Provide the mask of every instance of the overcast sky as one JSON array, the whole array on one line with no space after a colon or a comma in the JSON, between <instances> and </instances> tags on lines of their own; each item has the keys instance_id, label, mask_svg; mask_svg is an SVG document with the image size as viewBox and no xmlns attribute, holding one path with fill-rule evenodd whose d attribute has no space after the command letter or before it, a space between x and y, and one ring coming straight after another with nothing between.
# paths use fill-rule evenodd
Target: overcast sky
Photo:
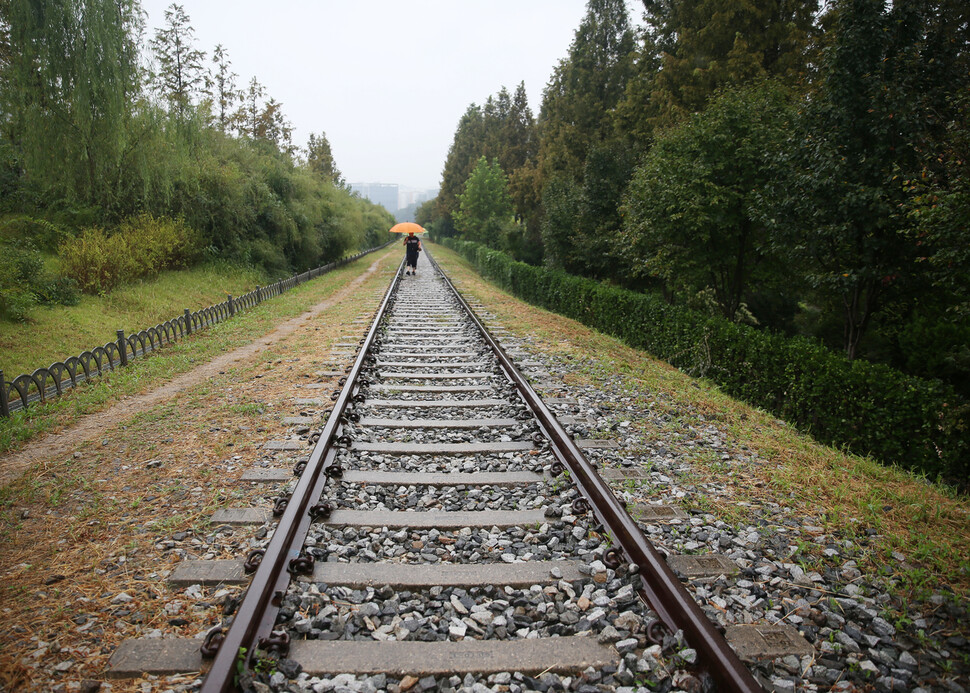
<instances>
[{"instance_id":1,"label":"overcast sky","mask_svg":"<svg viewBox=\"0 0 970 693\"><path fill-rule=\"evenodd\" d=\"M471 102L481 104L505 85L511 93L524 80L533 114L538 115L542 92L557 62L565 56L585 10L586 0L274 0L185 0L180 3L191 20L199 47L209 57L218 42L226 48L242 88L254 76L266 87L268 96L280 101L294 128L294 142L302 146L310 133L326 132L337 163L347 182L383 182L421 189L438 187L444 161L460 117ZM146 42L164 22L164 11L172 1L141 0L147 16Z\"/></svg>"}]
</instances>

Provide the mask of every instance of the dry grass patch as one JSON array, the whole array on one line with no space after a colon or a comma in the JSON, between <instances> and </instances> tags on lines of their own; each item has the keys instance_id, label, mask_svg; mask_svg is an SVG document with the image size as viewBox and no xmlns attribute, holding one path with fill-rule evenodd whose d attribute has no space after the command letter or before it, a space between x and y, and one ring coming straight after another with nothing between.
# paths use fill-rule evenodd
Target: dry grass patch
<instances>
[{"instance_id":1,"label":"dry grass patch","mask_svg":"<svg viewBox=\"0 0 970 693\"><path fill-rule=\"evenodd\" d=\"M260 446L287 433L281 419L301 413L293 398L319 396L329 402L329 389L313 391L297 387L310 382L331 382L314 374L322 363L335 362L331 346L347 335L363 333L363 326L350 324L359 313L372 311L392 269L385 263L385 269L374 273L353 293L311 320L302 320L299 329L146 410L119 419L93 439L77 444L70 453L38 462L16 481L0 488L0 690L33 691L68 690L86 680L101 680L111 654L121 641L158 630L166 637L195 637L220 621L223 597L241 592L240 588L204 588L197 593L167 585L165 578L184 558L243 558L255 528L219 528L208 523L214 510L225 507L270 508L278 490L271 485L238 482L241 472L268 454ZM112 681L112 692L143 691L140 681ZM306 452L276 453L275 466L289 467ZM165 690L176 680L168 678L151 682L150 690ZM344 274L345 285L354 275ZM351 356L340 357L349 366Z\"/></svg>"}]
</instances>

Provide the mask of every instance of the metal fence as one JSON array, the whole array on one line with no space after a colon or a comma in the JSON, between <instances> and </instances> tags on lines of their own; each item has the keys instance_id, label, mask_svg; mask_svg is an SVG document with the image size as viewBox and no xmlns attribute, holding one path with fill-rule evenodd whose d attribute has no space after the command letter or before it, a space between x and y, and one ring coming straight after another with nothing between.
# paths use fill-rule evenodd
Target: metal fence
<instances>
[{"instance_id":1,"label":"metal fence","mask_svg":"<svg viewBox=\"0 0 970 693\"><path fill-rule=\"evenodd\" d=\"M389 243L261 287L257 286L252 292L236 298L229 295L226 301L192 312L188 309L181 315L155 326L127 335L124 330L117 330L117 340L91 349L28 374L21 375L10 381L5 380L4 373L0 369L0 415L7 417L13 412L38 402L43 403L86 381L127 365L133 359L144 356L193 333L226 320L236 314L277 296L303 283L385 247Z\"/></svg>"}]
</instances>

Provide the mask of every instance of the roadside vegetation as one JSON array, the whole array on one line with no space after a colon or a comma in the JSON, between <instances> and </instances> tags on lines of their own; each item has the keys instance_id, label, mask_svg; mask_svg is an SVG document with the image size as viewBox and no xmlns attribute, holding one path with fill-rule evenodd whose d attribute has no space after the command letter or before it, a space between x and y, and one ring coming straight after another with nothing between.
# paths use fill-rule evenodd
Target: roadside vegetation
<instances>
[{"instance_id":1,"label":"roadside vegetation","mask_svg":"<svg viewBox=\"0 0 970 693\"><path fill-rule=\"evenodd\" d=\"M703 378L695 378L616 339L549 311L522 302L482 278L468 260L438 244L434 246L434 255L462 290L481 300L508 330L534 339L537 347L562 359L591 384L620 376L631 397L647 397L659 413L670 414L670 425L689 435L690 427L702 428L712 424L727 432L734 446L757 453L763 463L725 471L718 459L697 455L692 458L694 473L731 489L731 503L714 497L690 499L701 510L715 513L729 521L740 521L741 509L736 501L749 502L748 510L765 500L783 499L807 518L816 518L828 534L850 537L879 534L879 548L871 556L874 568L897 560L891 555L894 550L906 557L896 575L900 593L923 598L946 584L962 599L970 594L970 497L952 487L936 483L918 474L821 444L767 413L724 394L715 384ZM807 546L801 548L806 561L824 547Z\"/></svg>"},{"instance_id":2,"label":"roadside vegetation","mask_svg":"<svg viewBox=\"0 0 970 693\"><path fill-rule=\"evenodd\" d=\"M193 311L225 300L227 294L238 296L265 282L265 274L259 270L223 263L210 263L179 271L169 269L153 279L136 282L98 296L82 295L74 306L52 306L32 309L30 322L0 322L0 368L9 380L20 375L114 340L118 329L124 329L128 333L147 328L179 316L187 308Z\"/></svg>"},{"instance_id":3,"label":"roadside vegetation","mask_svg":"<svg viewBox=\"0 0 970 693\"><path fill-rule=\"evenodd\" d=\"M134 359L128 366L85 384L67 394L13 413L10 418L0 418L0 454L19 447L39 434L68 428L83 416L103 410L125 397L152 390L230 350L243 346L262 336L284 321L300 314L331 295L360 274L382 254L372 254L297 287L234 317L157 351L147 358ZM102 299L86 297L78 308L58 309L72 312L93 335L105 324L104 310L127 323L182 310L184 301L194 297L209 302L214 290L220 299L224 298L223 290L235 285L252 289L251 275L214 268L201 268L190 272L167 272L158 281L138 287L135 291L110 294ZM98 343L98 336L92 344L79 342L82 337L63 332L64 321L41 322L69 353ZM8 338L21 359L31 359L31 329L24 329ZM207 282L224 281L216 287L207 287ZM0 335L10 335L5 325ZM111 329L102 344L112 338ZM184 286L182 277L191 280Z\"/></svg>"},{"instance_id":4,"label":"roadside vegetation","mask_svg":"<svg viewBox=\"0 0 970 693\"><path fill-rule=\"evenodd\" d=\"M0 2L0 321L32 322L35 306L77 304L81 294L98 295L169 269L182 269L217 260L238 263L272 279L309 269L383 242L394 220L390 213L353 194L343 181L324 133L311 135L305 148L296 147L281 103L268 96L255 76L243 87L223 46L206 51L197 46L190 19L181 6L174 4L166 11L164 27L147 37L139 0L65 0L38 4L24 0Z\"/></svg>"},{"instance_id":5,"label":"roadside vegetation","mask_svg":"<svg viewBox=\"0 0 970 693\"><path fill-rule=\"evenodd\" d=\"M639 27L624 0L591 0L566 56L556 65L534 116L522 85L471 104L458 123L444 168L440 195L420 208L416 218L436 235L479 242L527 262L649 293L666 302L755 327L757 331L809 338L847 359L885 364L910 375L942 381L970 397L970 195L970 44L964 7L940 0L886 3L881 0L852 0L743 3L738 0L643 2Z\"/></svg>"}]
</instances>

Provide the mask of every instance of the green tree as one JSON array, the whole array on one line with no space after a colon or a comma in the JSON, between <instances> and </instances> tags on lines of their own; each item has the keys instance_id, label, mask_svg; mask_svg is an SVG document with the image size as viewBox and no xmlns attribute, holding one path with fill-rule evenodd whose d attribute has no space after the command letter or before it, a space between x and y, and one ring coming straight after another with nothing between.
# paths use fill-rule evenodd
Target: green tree
<instances>
[{"instance_id":1,"label":"green tree","mask_svg":"<svg viewBox=\"0 0 970 693\"><path fill-rule=\"evenodd\" d=\"M304 151L307 168L324 179L339 185L343 185L343 178L335 163L331 147L325 133L321 132L319 137L312 132L309 136L307 146Z\"/></svg>"},{"instance_id":2,"label":"green tree","mask_svg":"<svg viewBox=\"0 0 970 693\"><path fill-rule=\"evenodd\" d=\"M212 76L213 97L216 114L216 121L221 131L226 132L233 127L237 111L236 106L242 100L243 95L236 85L237 74L231 70L231 64L226 49L219 43L213 51L212 61L214 68Z\"/></svg>"},{"instance_id":3,"label":"green tree","mask_svg":"<svg viewBox=\"0 0 970 693\"><path fill-rule=\"evenodd\" d=\"M478 161L466 183L464 192L458 196L459 208L454 214L456 227L463 239L480 243L495 248L501 248L505 242L505 237L513 221L513 209L511 199L508 193L508 181L496 159L490 164L483 155Z\"/></svg>"},{"instance_id":4,"label":"green tree","mask_svg":"<svg viewBox=\"0 0 970 693\"><path fill-rule=\"evenodd\" d=\"M24 171L25 182L41 191L44 199L58 198L111 210L116 208L121 189L125 184L123 172L130 149L137 141L130 128L134 102L140 90L136 37L140 28L140 17L135 0L52 0L40 3L29 0L10 0L3 5L3 24L9 38L4 59L0 60L0 134L12 146Z\"/></svg>"},{"instance_id":5,"label":"green tree","mask_svg":"<svg viewBox=\"0 0 970 693\"><path fill-rule=\"evenodd\" d=\"M594 190L608 189L617 203L633 169L627 162L629 150L622 137L617 136L615 116L617 106L624 95L633 64L635 43L625 4L622 0L589 0L586 13L576 32L567 57L558 64L544 93L538 124L540 139L538 158L538 189L541 193L543 215L540 224L545 263L579 273L610 276L609 243L602 234L616 223L616 208L594 199ZM595 162L587 162L590 152L596 152Z\"/></svg>"},{"instance_id":6,"label":"green tree","mask_svg":"<svg viewBox=\"0 0 970 693\"><path fill-rule=\"evenodd\" d=\"M780 281L779 266L774 262L766 229L757 210L772 173L770 158L783 140L790 112L784 92L772 83L727 91L713 100L706 110L660 136L634 175L623 206L625 241L632 248L635 272L661 278L668 290L690 298L710 289L722 316L735 321L741 316L745 297L753 285L758 288Z\"/></svg>"},{"instance_id":7,"label":"green tree","mask_svg":"<svg viewBox=\"0 0 970 693\"><path fill-rule=\"evenodd\" d=\"M165 26L156 30L155 36L150 43L157 65L153 77L156 90L169 102L172 112L180 119L185 117L194 100L200 97L207 89L208 75L204 65L205 53L195 48L194 30L182 6L174 3L165 11Z\"/></svg>"},{"instance_id":8,"label":"green tree","mask_svg":"<svg viewBox=\"0 0 970 693\"><path fill-rule=\"evenodd\" d=\"M544 92L538 123L540 135L539 156L544 182L559 174L579 179L588 148L614 135L613 111L624 94L630 73L635 44L624 0L589 0L584 18L576 31L567 58L559 62Z\"/></svg>"},{"instance_id":9,"label":"green tree","mask_svg":"<svg viewBox=\"0 0 970 693\"><path fill-rule=\"evenodd\" d=\"M644 114L657 124L668 125L702 109L709 98L725 86L776 77L788 82L795 82L807 76L818 31L815 19L820 7L816 0L643 0L648 28L642 64L657 71L647 75L649 100ZM638 95L632 92L631 96L636 102Z\"/></svg>"},{"instance_id":10,"label":"green tree","mask_svg":"<svg viewBox=\"0 0 970 693\"><path fill-rule=\"evenodd\" d=\"M237 119L240 134L255 138L259 137L261 125L260 118L263 111L262 100L265 96L265 88L254 76L250 81L239 109Z\"/></svg>"},{"instance_id":11,"label":"green tree","mask_svg":"<svg viewBox=\"0 0 970 693\"><path fill-rule=\"evenodd\" d=\"M776 163L775 181L764 198L765 218L780 249L787 254L793 266L804 272L822 300L838 305L842 315L842 344L849 359L857 357L862 339L882 305L913 290L917 246L909 234L904 181L907 173L918 169L921 132L925 131L927 115L920 76L926 66L920 56L926 35L925 3L901 3L888 7L880 0L843 0L834 6L834 36L826 53L819 90L801 110L791 139Z\"/></svg>"}]
</instances>

